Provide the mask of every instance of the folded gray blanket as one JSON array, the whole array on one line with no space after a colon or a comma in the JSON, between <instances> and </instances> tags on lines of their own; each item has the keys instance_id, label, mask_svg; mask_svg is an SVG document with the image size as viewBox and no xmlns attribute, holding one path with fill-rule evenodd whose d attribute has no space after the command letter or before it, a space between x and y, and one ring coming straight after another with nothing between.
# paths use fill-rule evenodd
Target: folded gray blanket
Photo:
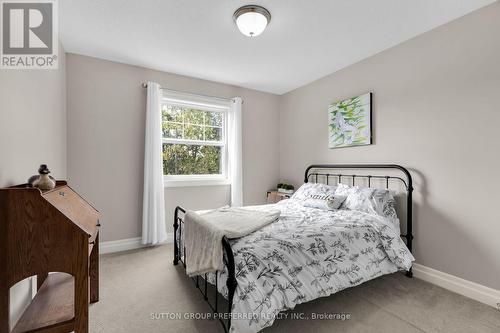
<instances>
[{"instance_id":1,"label":"folded gray blanket","mask_svg":"<svg viewBox=\"0 0 500 333\"><path fill-rule=\"evenodd\" d=\"M242 237L251 233L278 219L280 215L280 210L266 211L259 211L243 208L238 208L225 207L201 213L188 210L185 215L185 251L186 271L189 276L198 275L223 269L223 251L221 243L224 236L230 239Z\"/></svg>"}]
</instances>

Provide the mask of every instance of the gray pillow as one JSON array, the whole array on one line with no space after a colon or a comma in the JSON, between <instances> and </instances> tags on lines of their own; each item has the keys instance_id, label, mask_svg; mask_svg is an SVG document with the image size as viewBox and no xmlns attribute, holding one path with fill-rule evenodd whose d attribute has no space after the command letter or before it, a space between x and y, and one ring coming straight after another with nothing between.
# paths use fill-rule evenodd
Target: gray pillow
<instances>
[{"instance_id":1,"label":"gray pillow","mask_svg":"<svg viewBox=\"0 0 500 333\"><path fill-rule=\"evenodd\" d=\"M326 196L308 198L303 201L302 204L305 207L315 208L325 210L337 210L342 204L346 198L345 196L338 195L330 194Z\"/></svg>"}]
</instances>

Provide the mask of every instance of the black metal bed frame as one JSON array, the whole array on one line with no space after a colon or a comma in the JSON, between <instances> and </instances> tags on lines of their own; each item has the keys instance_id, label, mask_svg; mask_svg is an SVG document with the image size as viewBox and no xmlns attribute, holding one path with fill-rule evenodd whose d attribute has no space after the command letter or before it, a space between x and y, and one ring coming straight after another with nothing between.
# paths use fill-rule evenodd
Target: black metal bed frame
<instances>
[{"instance_id":1,"label":"black metal bed frame","mask_svg":"<svg viewBox=\"0 0 500 333\"><path fill-rule=\"evenodd\" d=\"M328 186L331 178L337 179L337 183L341 183L343 178L350 178L354 186L357 178L365 178L368 182L369 189L372 183L371 179L385 179L386 189L389 189L389 180L399 180L406 187L406 202L407 206L406 233L400 236L406 239L406 244L411 253L413 240L412 227L412 196L413 188L411 175L407 169L399 165L393 164L318 164L311 165L306 169L303 182L308 183L313 176L317 184L319 177L326 178L326 183ZM233 303L234 294L237 287L237 282L235 274L235 266L234 255L228 239L224 236L221 243L224 250L224 262L227 268L227 272L228 276L226 284L228 290L227 307L226 311L220 311L219 307L218 276L219 272L215 272L214 304L211 304L208 295L208 282L207 275L193 277L196 287L201 293L209 305L212 311L223 326L224 332L228 332L231 325L231 311ZM174 219L174 257L173 264L177 266L180 261L186 269L185 250L182 241L182 232L184 221L180 214L184 215L186 211L178 205L175 210ZM323 170L345 170L364 169L373 170L380 169L401 171L404 175L406 180L398 176L382 175L370 175L331 173ZM405 273L410 278L413 276L412 269ZM309 172L314 169L320 170L320 172ZM200 278L204 280L204 285L200 284Z\"/></svg>"}]
</instances>

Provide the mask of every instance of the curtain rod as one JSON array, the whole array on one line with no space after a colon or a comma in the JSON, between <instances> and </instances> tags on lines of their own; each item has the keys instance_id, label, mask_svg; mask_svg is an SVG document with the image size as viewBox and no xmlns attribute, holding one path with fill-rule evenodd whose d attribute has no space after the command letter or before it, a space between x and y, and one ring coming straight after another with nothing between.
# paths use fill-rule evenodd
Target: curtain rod
<instances>
[{"instance_id":1,"label":"curtain rod","mask_svg":"<svg viewBox=\"0 0 500 333\"><path fill-rule=\"evenodd\" d=\"M234 102L234 98L225 98L214 96L208 95L198 94L187 92L181 91L165 88L160 88L161 90L168 91L176 93L184 94L188 95L205 97L210 98L216 99L224 101ZM144 88L147 88L147 83L142 83L142 87ZM242 99L242 103L244 102Z\"/></svg>"}]
</instances>

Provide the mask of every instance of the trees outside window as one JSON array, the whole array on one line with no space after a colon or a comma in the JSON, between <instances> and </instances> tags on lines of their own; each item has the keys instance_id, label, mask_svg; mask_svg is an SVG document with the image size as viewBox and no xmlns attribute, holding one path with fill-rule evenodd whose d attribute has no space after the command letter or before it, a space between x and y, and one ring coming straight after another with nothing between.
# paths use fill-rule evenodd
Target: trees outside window
<instances>
[{"instance_id":1,"label":"trees outside window","mask_svg":"<svg viewBox=\"0 0 500 333\"><path fill-rule=\"evenodd\" d=\"M163 156L163 171L165 176L214 176L225 177L226 169L226 134L227 112L208 110L201 107L192 107L165 102L162 106Z\"/></svg>"}]
</instances>

